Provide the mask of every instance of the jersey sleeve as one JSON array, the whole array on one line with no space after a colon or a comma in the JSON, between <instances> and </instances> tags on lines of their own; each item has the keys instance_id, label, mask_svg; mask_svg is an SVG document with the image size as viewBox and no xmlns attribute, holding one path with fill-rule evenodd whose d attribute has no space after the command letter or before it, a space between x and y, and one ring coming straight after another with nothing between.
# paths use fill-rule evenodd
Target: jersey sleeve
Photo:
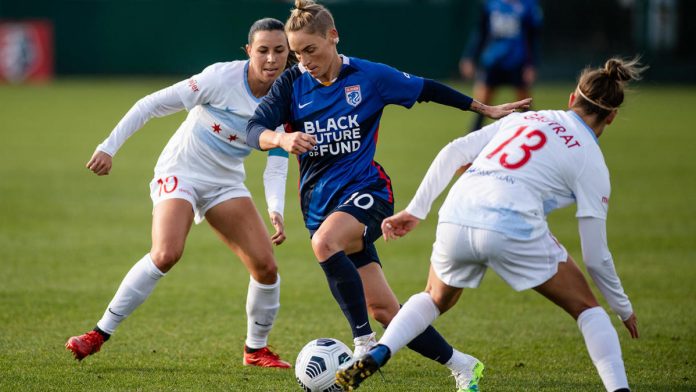
<instances>
[{"instance_id":1,"label":"jersey sleeve","mask_svg":"<svg viewBox=\"0 0 696 392\"><path fill-rule=\"evenodd\" d=\"M628 297L625 293L615 268L612 256L607 246L606 224L605 220L594 218L580 218L578 221L582 252L584 261L587 268L588 272L611 308L618 314L623 321L627 320L633 313L632 305Z\"/></svg>"},{"instance_id":2,"label":"jersey sleeve","mask_svg":"<svg viewBox=\"0 0 696 392\"><path fill-rule=\"evenodd\" d=\"M290 115L294 80L300 72L296 66L286 71L274 82L269 92L258 106L254 114L247 124L247 142L249 146L256 149L260 149L259 140L260 135L266 130L272 130L288 122Z\"/></svg>"},{"instance_id":3,"label":"jersey sleeve","mask_svg":"<svg viewBox=\"0 0 696 392\"><path fill-rule=\"evenodd\" d=\"M467 44L461 56L462 59L469 59L477 64L480 57L488 37L489 31L489 17L486 6L482 5L479 14L479 20L477 26L472 31Z\"/></svg>"},{"instance_id":4,"label":"jersey sleeve","mask_svg":"<svg viewBox=\"0 0 696 392\"><path fill-rule=\"evenodd\" d=\"M535 66L539 63L540 55L540 36L543 20L543 12L536 0L530 0L527 5L528 9L524 21L526 38L528 50L528 55L525 61L526 64Z\"/></svg>"},{"instance_id":5,"label":"jersey sleeve","mask_svg":"<svg viewBox=\"0 0 696 392\"><path fill-rule=\"evenodd\" d=\"M452 141L440 151L430 166L415 195L406 209L408 213L420 219L425 219L434 201L447 186L458 169L474 161L478 155L500 129L500 120L477 131Z\"/></svg>"},{"instance_id":6,"label":"jersey sleeve","mask_svg":"<svg viewBox=\"0 0 696 392\"><path fill-rule=\"evenodd\" d=\"M263 176L265 196L269 213L276 212L283 216L284 210L284 203L288 166L288 153L280 148L276 148L268 151L267 164Z\"/></svg>"},{"instance_id":7,"label":"jersey sleeve","mask_svg":"<svg viewBox=\"0 0 696 392\"><path fill-rule=\"evenodd\" d=\"M175 85L176 91L188 112L198 105L209 103L218 92L222 85L220 82L220 69L223 63L217 63L207 67L200 73L192 76L188 79L180 82Z\"/></svg>"},{"instance_id":8,"label":"jersey sleeve","mask_svg":"<svg viewBox=\"0 0 696 392\"><path fill-rule=\"evenodd\" d=\"M593 217L603 219L607 218L608 207L610 192L610 186L609 173L603 161L595 160L591 162L586 162L580 173L571 187L576 199L577 207L576 217L580 218L585 217Z\"/></svg>"},{"instance_id":9,"label":"jersey sleeve","mask_svg":"<svg viewBox=\"0 0 696 392\"><path fill-rule=\"evenodd\" d=\"M423 78L403 72L384 64L373 63L367 71L376 86L377 90L385 105L390 104L397 104L409 108L414 105L420 95L423 88Z\"/></svg>"},{"instance_id":10,"label":"jersey sleeve","mask_svg":"<svg viewBox=\"0 0 696 392\"><path fill-rule=\"evenodd\" d=\"M174 85L158 91L140 99L134 105L123 117L105 140L97 146L97 150L102 151L113 157L129 137L142 128L147 121L154 117L163 117L177 112L184 109L184 105L176 91L181 82Z\"/></svg>"}]
</instances>

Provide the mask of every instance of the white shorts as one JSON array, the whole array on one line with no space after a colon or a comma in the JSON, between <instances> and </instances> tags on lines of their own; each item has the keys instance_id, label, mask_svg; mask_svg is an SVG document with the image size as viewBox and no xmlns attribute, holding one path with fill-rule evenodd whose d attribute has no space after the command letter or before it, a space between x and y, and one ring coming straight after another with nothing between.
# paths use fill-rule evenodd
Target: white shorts
<instances>
[{"instance_id":1,"label":"white shorts","mask_svg":"<svg viewBox=\"0 0 696 392\"><path fill-rule=\"evenodd\" d=\"M173 175L171 176L163 176L152 180L150 184L150 195L153 202L153 207L163 200L174 199L183 199L189 202L192 206L195 215L194 220L197 225L203 221L208 210L217 205L227 200L243 197L251 197L250 193L243 183L234 186L226 185L225 186L213 185L188 179L178 176Z\"/></svg>"},{"instance_id":2,"label":"white shorts","mask_svg":"<svg viewBox=\"0 0 696 392\"><path fill-rule=\"evenodd\" d=\"M540 285L556 274L558 263L566 261L568 256L566 249L548 232L538 239L529 241L512 239L499 232L444 222L440 222L437 227L436 239L431 256L431 263L436 274L447 285L460 288L473 288L478 287L488 267L492 269L517 292Z\"/></svg>"}]
</instances>

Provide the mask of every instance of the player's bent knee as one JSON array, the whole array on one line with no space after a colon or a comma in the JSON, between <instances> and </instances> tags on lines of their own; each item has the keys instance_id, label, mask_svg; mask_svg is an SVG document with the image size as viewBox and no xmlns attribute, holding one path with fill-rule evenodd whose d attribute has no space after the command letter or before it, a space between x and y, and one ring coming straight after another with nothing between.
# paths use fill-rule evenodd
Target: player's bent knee
<instances>
[{"instance_id":1,"label":"player's bent knee","mask_svg":"<svg viewBox=\"0 0 696 392\"><path fill-rule=\"evenodd\" d=\"M382 325L386 327L391 321L396 314L399 309L391 309L388 307L377 305L371 304L373 305L368 305L368 311L371 317Z\"/></svg>"},{"instance_id":2,"label":"player's bent knee","mask_svg":"<svg viewBox=\"0 0 696 392\"><path fill-rule=\"evenodd\" d=\"M271 255L270 257L263 259L263 261L259 263L255 263L252 268L250 272L253 278L258 282L264 284L271 284L275 283L277 279L278 269L277 265L274 258Z\"/></svg>"},{"instance_id":3,"label":"player's bent knee","mask_svg":"<svg viewBox=\"0 0 696 392\"><path fill-rule=\"evenodd\" d=\"M432 290L430 290L429 293L434 303L439 310L441 314L445 313L455 305L457 301L458 297L456 296L445 295L442 293Z\"/></svg>"},{"instance_id":4,"label":"player's bent knee","mask_svg":"<svg viewBox=\"0 0 696 392\"><path fill-rule=\"evenodd\" d=\"M315 255L320 262L326 260L333 255L341 250L338 245L338 244L333 241L329 240L326 236L317 233L312 237L311 244Z\"/></svg>"},{"instance_id":5,"label":"player's bent knee","mask_svg":"<svg viewBox=\"0 0 696 392\"><path fill-rule=\"evenodd\" d=\"M184 251L173 250L169 249L165 249L163 250L153 250L149 253L156 267L161 271L165 273L169 271L180 259Z\"/></svg>"}]
</instances>

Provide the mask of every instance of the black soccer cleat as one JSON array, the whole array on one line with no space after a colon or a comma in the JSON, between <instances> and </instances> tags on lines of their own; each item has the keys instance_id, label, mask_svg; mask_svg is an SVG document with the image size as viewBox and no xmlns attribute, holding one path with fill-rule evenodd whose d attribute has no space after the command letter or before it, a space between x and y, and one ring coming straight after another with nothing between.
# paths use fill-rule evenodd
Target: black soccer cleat
<instances>
[{"instance_id":1,"label":"black soccer cleat","mask_svg":"<svg viewBox=\"0 0 696 392\"><path fill-rule=\"evenodd\" d=\"M343 388L344 391L351 391L358 388L361 383L380 369L386 363L390 356L390 351L385 345L377 345L366 354L353 362L348 366L337 371L336 376L336 383Z\"/></svg>"}]
</instances>

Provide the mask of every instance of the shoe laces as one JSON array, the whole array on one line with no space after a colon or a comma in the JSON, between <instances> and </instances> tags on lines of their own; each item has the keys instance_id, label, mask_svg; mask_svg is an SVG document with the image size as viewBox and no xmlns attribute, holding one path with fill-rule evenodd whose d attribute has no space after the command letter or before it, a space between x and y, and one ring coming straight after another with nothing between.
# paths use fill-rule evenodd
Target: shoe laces
<instances>
[{"instance_id":1,"label":"shoe laces","mask_svg":"<svg viewBox=\"0 0 696 392\"><path fill-rule=\"evenodd\" d=\"M367 345L372 344L370 343L376 344L376 332L372 332L371 334L362 336L355 338L354 339L354 343L356 346L359 345Z\"/></svg>"},{"instance_id":2,"label":"shoe laces","mask_svg":"<svg viewBox=\"0 0 696 392\"><path fill-rule=\"evenodd\" d=\"M270 346L266 346L253 353L248 353L246 354L257 356L265 357L277 360L281 357L270 349Z\"/></svg>"},{"instance_id":3,"label":"shoe laces","mask_svg":"<svg viewBox=\"0 0 696 392\"><path fill-rule=\"evenodd\" d=\"M83 340L88 344L91 346L100 346L103 342L104 340L102 336L98 332L94 331L91 331L83 335Z\"/></svg>"}]
</instances>

